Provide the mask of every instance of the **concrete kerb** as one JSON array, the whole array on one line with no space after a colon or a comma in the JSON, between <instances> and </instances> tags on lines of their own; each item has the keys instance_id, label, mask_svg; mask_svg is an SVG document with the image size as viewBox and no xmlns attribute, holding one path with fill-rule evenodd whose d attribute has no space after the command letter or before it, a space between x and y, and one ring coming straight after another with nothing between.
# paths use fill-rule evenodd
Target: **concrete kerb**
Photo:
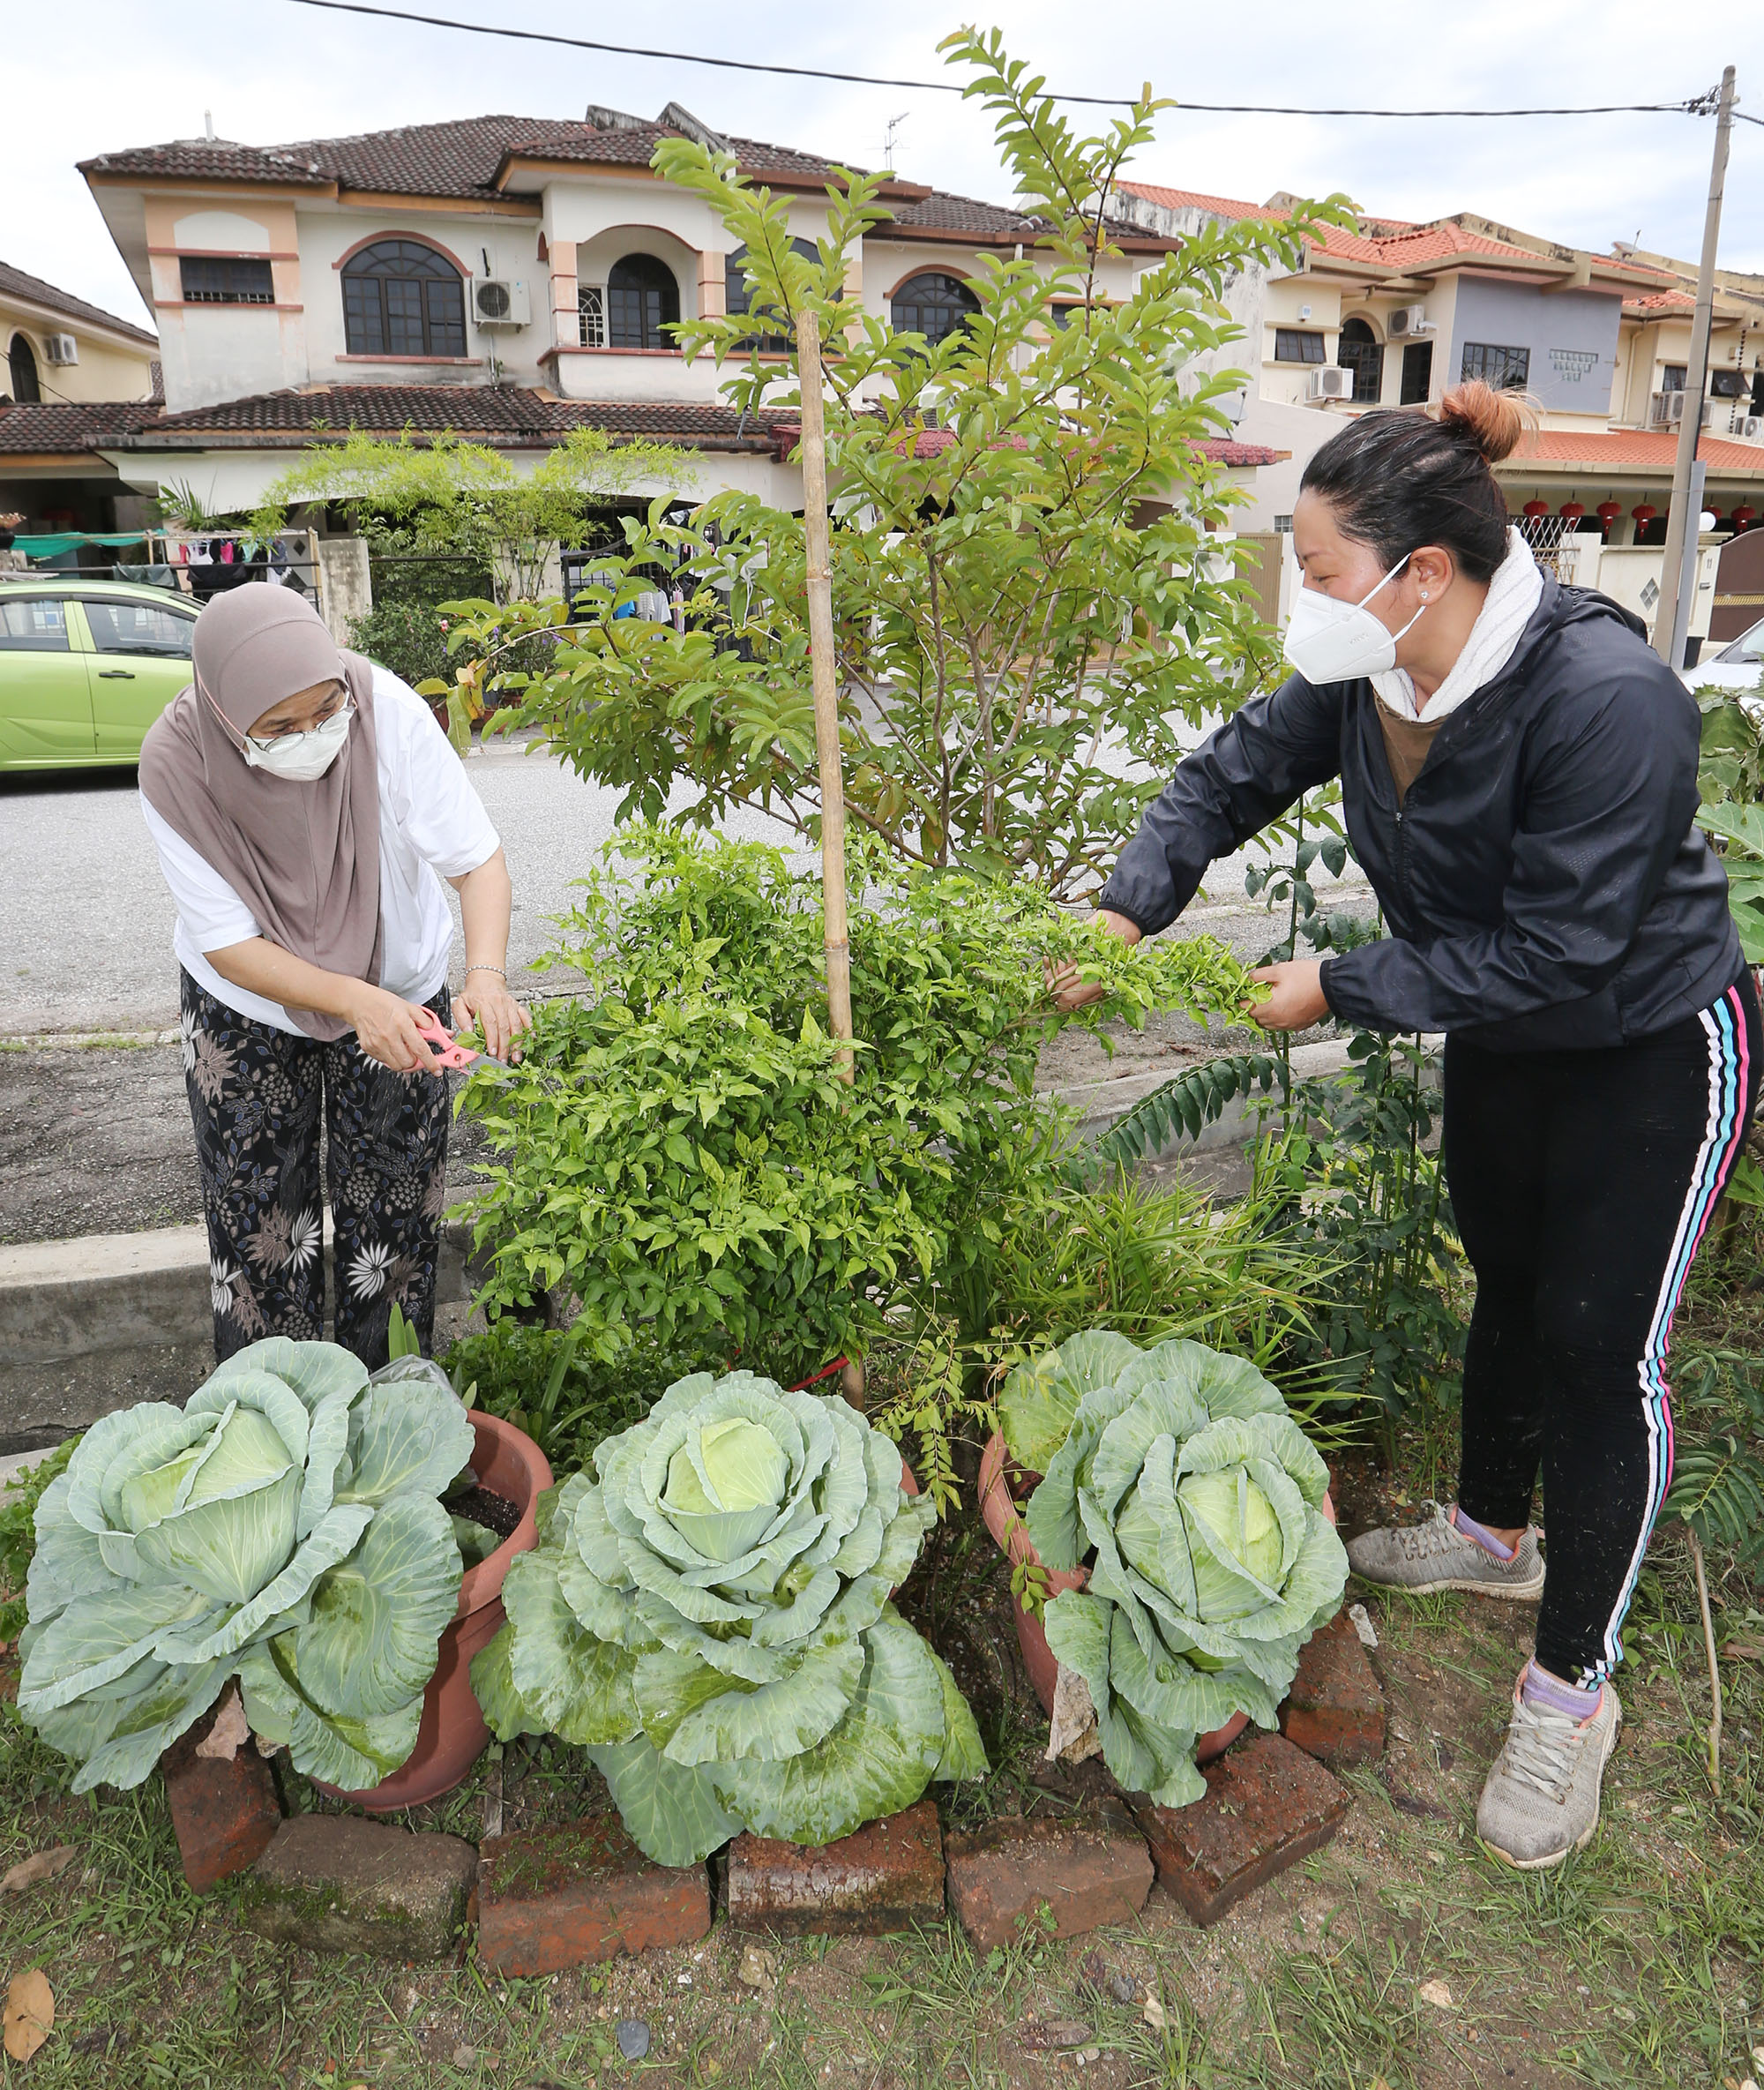
<instances>
[{"instance_id":1,"label":"concrete kerb","mask_svg":"<svg viewBox=\"0 0 1764 2090\"><path fill-rule=\"evenodd\" d=\"M206 1233L200 1225L0 1247L0 1487L10 1476L7 1468L114 1409L152 1397L181 1400L213 1369L211 1287ZM1081 1136L1094 1138L1171 1077L1155 1070L1072 1086L1058 1092L1080 1111ZM1181 1137L1164 1151L1173 1157L1246 1144L1254 1131L1256 1098L1238 1098L1193 1140ZM453 1304L470 1297L468 1225L456 1221L446 1228L437 1279L437 1304ZM1329 1040L1295 1048L1290 1059L1295 1080L1343 1075L1349 1064L1345 1041ZM331 1256L330 1220L325 1215L325 1254Z\"/></svg>"},{"instance_id":2,"label":"concrete kerb","mask_svg":"<svg viewBox=\"0 0 1764 2090\"><path fill-rule=\"evenodd\" d=\"M111 1410L146 1399L181 1400L213 1370L213 1308L207 1235L203 1225L185 1226L0 1247L0 1455L24 1454L53 1443ZM457 1222L445 1229L437 1285L437 1304L467 1298L468 1227ZM325 1214L325 1253L331 1265L331 1223ZM327 1279L327 1295L335 1298L334 1270Z\"/></svg>"}]
</instances>

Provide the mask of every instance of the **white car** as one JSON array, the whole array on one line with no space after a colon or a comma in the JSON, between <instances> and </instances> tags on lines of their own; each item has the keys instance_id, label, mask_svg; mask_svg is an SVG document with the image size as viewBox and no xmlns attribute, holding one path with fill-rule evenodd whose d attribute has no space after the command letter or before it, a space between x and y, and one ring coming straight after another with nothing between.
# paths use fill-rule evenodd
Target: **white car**
<instances>
[{"instance_id":1,"label":"white car","mask_svg":"<svg viewBox=\"0 0 1764 2090\"><path fill-rule=\"evenodd\" d=\"M1695 666L1679 670L1683 678L1693 691L1710 688L1759 696L1760 678L1764 678L1764 621L1760 621L1712 655L1706 655Z\"/></svg>"}]
</instances>

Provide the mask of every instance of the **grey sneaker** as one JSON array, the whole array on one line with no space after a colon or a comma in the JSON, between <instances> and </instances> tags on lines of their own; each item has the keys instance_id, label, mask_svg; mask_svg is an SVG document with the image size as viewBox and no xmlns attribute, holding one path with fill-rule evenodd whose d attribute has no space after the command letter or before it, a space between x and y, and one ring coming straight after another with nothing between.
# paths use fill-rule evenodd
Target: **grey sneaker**
<instances>
[{"instance_id":1,"label":"grey sneaker","mask_svg":"<svg viewBox=\"0 0 1764 2090\"><path fill-rule=\"evenodd\" d=\"M1351 1569L1364 1581L1416 1594L1459 1590L1514 1601L1537 1601L1543 1593L1545 1572L1534 1527L1522 1535L1512 1561L1503 1562L1454 1527L1439 1503L1431 1503L1428 1520L1419 1525L1374 1529L1348 1542L1346 1548Z\"/></svg>"},{"instance_id":2,"label":"grey sneaker","mask_svg":"<svg viewBox=\"0 0 1764 2090\"><path fill-rule=\"evenodd\" d=\"M1523 1701L1516 1687L1508 1735L1485 1783L1477 1810L1477 1835L1491 1850L1519 1869L1553 1868L1590 1840L1598 1824L1603 1771L1614 1748L1623 1714L1617 1692L1607 1681L1596 1712L1577 1722L1569 1715Z\"/></svg>"}]
</instances>

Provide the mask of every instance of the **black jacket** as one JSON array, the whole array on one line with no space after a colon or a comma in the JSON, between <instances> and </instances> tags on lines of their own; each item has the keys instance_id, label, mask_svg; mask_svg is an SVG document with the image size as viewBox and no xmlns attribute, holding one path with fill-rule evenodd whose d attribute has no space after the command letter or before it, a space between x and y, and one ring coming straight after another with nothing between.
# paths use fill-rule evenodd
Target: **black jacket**
<instances>
[{"instance_id":1,"label":"black jacket","mask_svg":"<svg viewBox=\"0 0 1764 2090\"><path fill-rule=\"evenodd\" d=\"M1544 577L1543 596L1506 670L1446 718L1399 809L1369 680L1313 686L1299 675L1245 705L1178 768L1118 860L1098 903L1155 933L1182 912L1212 860L1236 849L1310 789L1339 774L1351 845L1384 910L1387 938L1325 962L1322 988L1336 1016L1372 1030L1448 1031L1494 1050L1608 1047L1657 1032L1708 1006L1738 975L1743 962L1721 865L1696 826L1700 713L1686 687L1645 644L1641 625L1605 597Z\"/></svg>"}]
</instances>

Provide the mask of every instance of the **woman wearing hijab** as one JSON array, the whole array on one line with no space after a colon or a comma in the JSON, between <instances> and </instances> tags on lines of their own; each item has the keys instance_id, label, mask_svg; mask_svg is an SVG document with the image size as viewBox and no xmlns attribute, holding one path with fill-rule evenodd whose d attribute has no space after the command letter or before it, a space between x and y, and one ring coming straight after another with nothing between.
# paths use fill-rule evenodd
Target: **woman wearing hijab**
<instances>
[{"instance_id":1,"label":"woman wearing hijab","mask_svg":"<svg viewBox=\"0 0 1764 2090\"><path fill-rule=\"evenodd\" d=\"M1540 1605L1535 1652L1516 1680L1507 1737L1481 1794L1478 1831L1491 1850L1524 1869L1558 1865L1596 1831L1603 1769L1618 1736L1620 1629L1672 1471L1672 1433L1664 1363L1673 1312L1708 1219L1738 1156L1757 1097L1760 1007L1731 921L1723 872L1696 825L1700 717L1688 693L1615 603L1544 576L1509 518L1491 465L1513 450L1523 423L1514 399L1472 383L1445 397L1437 419L1399 411L1364 415L1321 446L1304 470L1292 529L1304 581L1286 633L1289 680L1245 705L1178 769L1123 853L1098 901L1105 925L1130 943L1176 919L1214 858L1236 850L1310 789L1339 776L1349 839L1384 911L1387 937L1340 955L1270 967L1259 1022L1288 1031L1332 1017L1377 1030L1445 1032L1443 1165L1477 1286L1462 1382L1462 1448L1457 1502L1419 1524L1364 1533L1347 1550L1363 1579L1413 1592L1451 1590ZM1530 1517L1541 1464L1548 1515L1547 1565Z\"/></svg>"},{"instance_id":2,"label":"woman wearing hijab","mask_svg":"<svg viewBox=\"0 0 1764 2090\"><path fill-rule=\"evenodd\" d=\"M183 1049L208 1225L217 1358L269 1334L318 1339L325 1320L318 1143L324 1117L338 1285L334 1337L373 1368L387 1360L390 1307L397 1302L429 1350L439 1222L446 1203L447 1086L418 1025L459 1013L499 1058L530 1022L505 985L511 886L501 843L452 747L421 700L389 671L337 647L310 603L260 584L220 596L197 620L193 678L146 736L139 770L144 813L176 907ZM459 891L466 941L465 984L450 1001L446 978L452 926L441 879Z\"/></svg>"}]
</instances>

